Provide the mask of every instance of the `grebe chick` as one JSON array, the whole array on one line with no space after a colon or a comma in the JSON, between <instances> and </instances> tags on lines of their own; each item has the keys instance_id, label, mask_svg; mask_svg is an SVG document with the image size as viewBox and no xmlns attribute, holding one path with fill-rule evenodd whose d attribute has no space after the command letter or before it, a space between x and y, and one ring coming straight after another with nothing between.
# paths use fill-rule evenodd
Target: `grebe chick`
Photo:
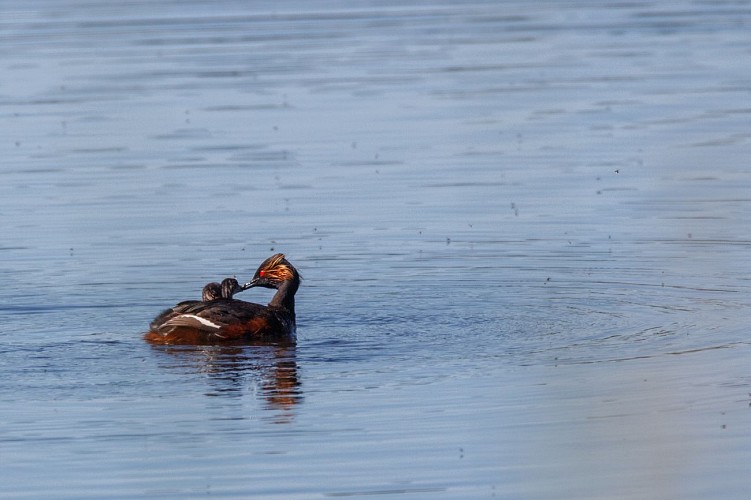
<instances>
[{"instance_id":1,"label":"grebe chick","mask_svg":"<svg viewBox=\"0 0 751 500\"><path fill-rule=\"evenodd\" d=\"M225 278L220 284L215 282L208 283L202 290L202 301L207 302L221 298L228 299L232 299L235 294L245 290L244 286L240 286L237 280L233 278Z\"/></svg>"},{"instance_id":2,"label":"grebe chick","mask_svg":"<svg viewBox=\"0 0 751 500\"><path fill-rule=\"evenodd\" d=\"M243 285L242 287L235 278L225 278L221 283L220 287L221 289L221 298L228 299L232 299L235 294L240 292L246 289Z\"/></svg>"},{"instance_id":3,"label":"grebe chick","mask_svg":"<svg viewBox=\"0 0 751 500\"><path fill-rule=\"evenodd\" d=\"M149 342L169 344L210 343L247 339L268 339L294 341L296 329L295 306L294 297L300 283L301 278L297 270L288 262L283 254L275 254L267 259L260 265L251 281L240 288L245 289L258 286L277 290L270 303L266 306L234 299L225 298L194 304L187 307L180 307L182 303L158 316L150 325L150 331L145 337Z\"/></svg>"},{"instance_id":4,"label":"grebe chick","mask_svg":"<svg viewBox=\"0 0 751 500\"><path fill-rule=\"evenodd\" d=\"M218 299L222 297L222 289L220 284L216 282L210 282L203 287L202 292L202 301L207 302Z\"/></svg>"}]
</instances>

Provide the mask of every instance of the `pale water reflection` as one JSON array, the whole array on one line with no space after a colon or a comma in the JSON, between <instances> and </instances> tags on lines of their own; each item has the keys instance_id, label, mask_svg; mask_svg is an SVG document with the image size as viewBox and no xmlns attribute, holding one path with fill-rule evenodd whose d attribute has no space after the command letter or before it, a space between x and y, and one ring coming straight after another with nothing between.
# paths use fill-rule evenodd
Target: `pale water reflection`
<instances>
[{"instance_id":1,"label":"pale water reflection","mask_svg":"<svg viewBox=\"0 0 751 500\"><path fill-rule=\"evenodd\" d=\"M38 0L2 3L0 77L0 225L0 317L0 497L134 498L235 497L246 498L745 498L751 485L749 322L751 318L751 136L750 2L555 2L551 1L277 2L266 6L232 1L117 2ZM178 301L199 297L202 285L231 275L247 282L261 259L283 251L305 277L297 295L298 345L152 346L141 340L152 317ZM265 304L272 295L254 288L242 299Z\"/></svg>"},{"instance_id":2,"label":"pale water reflection","mask_svg":"<svg viewBox=\"0 0 751 500\"><path fill-rule=\"evenodd\" d=\"M266 402L266 409L279 411L283 416L291 416L295 405L302 401L302 393L301 382L298 377L295 347L275 344L195 346L153 346L154 350L167 357L159 364L164 369L179 375L194 372L206 375L207 388L206 396L242 397L255 393Z\"/></svg>"}]
</instances>

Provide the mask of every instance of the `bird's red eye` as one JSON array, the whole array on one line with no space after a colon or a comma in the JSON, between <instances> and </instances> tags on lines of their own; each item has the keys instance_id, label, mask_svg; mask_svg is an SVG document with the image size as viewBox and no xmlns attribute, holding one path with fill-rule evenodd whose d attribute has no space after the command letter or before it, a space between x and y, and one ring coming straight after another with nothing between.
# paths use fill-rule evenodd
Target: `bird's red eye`
<instances>
[{"instance_id":1,"label":"bird's red eye","mask_svg":"<svg viewBox=\"0 0 751 500\"><path fill-rule=\"evenodd\" d=\"M259 272L259 276L262 277L266 274L266 271L262 270L260 271Z\"/></svg>"}]
</instances>

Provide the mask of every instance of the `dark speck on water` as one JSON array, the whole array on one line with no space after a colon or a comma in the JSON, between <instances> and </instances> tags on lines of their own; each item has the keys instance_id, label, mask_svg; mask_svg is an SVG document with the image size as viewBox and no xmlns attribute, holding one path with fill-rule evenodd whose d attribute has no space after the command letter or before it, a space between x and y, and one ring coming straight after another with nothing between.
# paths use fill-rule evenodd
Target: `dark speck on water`
<instances>
[{"instance_id":1,"label":"dark speck on water","mask_svg":"<svg viewBox=\"0 0 751 500\"><path fill-rule=\"evenodd\" d=\"M0 498L170 498L217 497L300 499L337 497L470 498L745 498L751 488L749 325L751 318L751 109L750 102L751 2L594 2L513 1L335 2L175 2L38 0L3 2L0 24L3 179L0 185L2 342L0 346ZM297 345L267 344L155 346L142 341L150 320L177 301L199 298L203 284L232 276L245 283L263 258L283 251L304 276L297 302ZM272 291L252 288L236 298L267 304Z\"/></svg>"}]
</instances>

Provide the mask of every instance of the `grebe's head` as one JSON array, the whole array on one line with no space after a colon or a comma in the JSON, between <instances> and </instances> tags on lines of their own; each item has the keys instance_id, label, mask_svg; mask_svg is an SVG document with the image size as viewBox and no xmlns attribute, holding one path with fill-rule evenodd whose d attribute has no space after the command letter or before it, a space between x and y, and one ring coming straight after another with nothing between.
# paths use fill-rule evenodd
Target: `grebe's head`
<instances>
[{"instance_id":1,"label":"grebe's head","mask_svg":"<svg viewBox=\"0 0 751 500\"><path fill-rule=\"evenodd\" d=\"M205 285L202 290L202 301L206 302L218 299L222 297L222 286L218 283L212 282Z\"/></svg>"},{"instance_id":2,"label":"grebe's head","mask_svg":"<svg viewBox=\"0 0 751 500\"><path fill-rule=\"evenodd\" d=\"M245 290L245 287L241 286L236 279L232 278L225 278L221 284L221 297L227 299L231 299L235 293Z\"/></svg>"},{"instance_id":3,"label":"grebe's head","mask_svg":"<svg viewBox=\"0 0 751 500\"><path fill-rule=\"evenodd\" d=\"M265 260L259 267L252 280L244 285L243 289L245 289L257 286L278 289L285 281L299 281L300 276L296 269L287 261L284 254L278 253Z\"/></svg>"}]
</instances>

